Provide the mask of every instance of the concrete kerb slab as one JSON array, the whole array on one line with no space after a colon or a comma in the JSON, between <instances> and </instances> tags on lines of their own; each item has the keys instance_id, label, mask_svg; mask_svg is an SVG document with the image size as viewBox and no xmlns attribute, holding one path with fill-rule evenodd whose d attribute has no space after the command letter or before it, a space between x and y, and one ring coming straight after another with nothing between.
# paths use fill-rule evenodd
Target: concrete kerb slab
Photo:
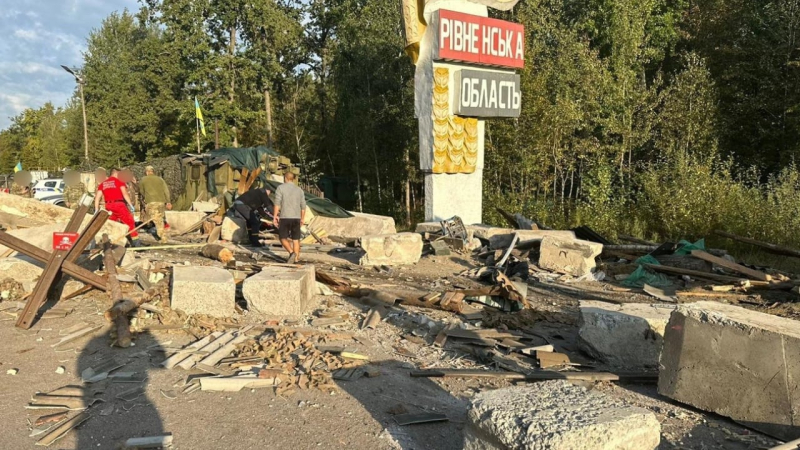
<instances>
[{"instance_id":1,"label":"concrete kerb slab","mask_svg":"<svg viewBox=\"0 0 800 450\"><path fill-rule=\"evenodd\" d=\"M597 301L580 301L579 335L582 347L590 354L614 367L632 370L657 370L666 326L672 312L676 307L672 305L652 304L625 304L621 305Z\"/></svg>"},{"instance_id":2,"label":"concrete kerb slab","mask_svg":"<svg viewBox=\"0 0 800 450\"><path fill-rule=\"evenodd\" d=\"M661 356L658 389L660 394L703 410L726 416L745 425L785 441L800 438L800 390L796 389L800 374L800 322L721 303L704 301L680 306L671 316L665 331L664 346Z\"/></svg>"},{"instance_id":3,"label":"concrete kerb slab","mask_svg":"<svg viewBox=\"0 0 800 450\"><path fill-rule=\"evenodd\" d=\"M586 449L599 450L651 450L658 447L660 440L660 424L653 413L643 408L628 406L620 401L572 384L565 380L553 380L477 393L470 402L465 429L464 450L507 450L511 449L562 450Z\"/></svg>"},{"instance_id":4,"label":"concrete kerb slab","mask_svg":"<svg viewBox=\"0 0 800 450\"><path fill-rule=\"evenodd\" d=\"M216 317L227 317L235 314L235 293L236 289L233 275L227 270L219 267L201 266L174 266L171 283L171 308L181 310L188 314L205 314Z\"/></svg>"},{"instance_id":5,"label":"concrete kerb slab","mask_svg":"<svg viewBox=\"0 0 800 450\"><path fill-rule=\"evenodd\" d=\"M266 316L299 316L308 311L311 306L312 300L317 291L317 284L315 278L315 267L311 265L294 266L276 265L269 265L262 268L261 272L246 279L242 286L242 294L247 302L250 313Z\"/></svg>"}]
</instances>

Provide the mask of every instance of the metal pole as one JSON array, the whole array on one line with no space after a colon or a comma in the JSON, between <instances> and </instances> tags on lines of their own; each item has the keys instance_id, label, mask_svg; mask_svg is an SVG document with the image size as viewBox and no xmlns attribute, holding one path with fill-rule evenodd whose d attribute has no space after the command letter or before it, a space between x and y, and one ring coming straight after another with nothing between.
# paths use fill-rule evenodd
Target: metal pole
<instances>
[{"instance_id":1,"label":"metal pole","mask_svg":"<svg viewBox=\"0 0 800 450\"><path fill-rule=\"evenodd\" d=\"M85 147L85 160L89 160L89 150L88 133L87 116L85 106L85 99L83 89L83 83L81 80L77 80L79 85L79 89L81 97L82 110L83 116L84 139Z\"/></svg>"},{"instance_id":2,"label":"metal pole","mask_svg":"<svg viewBox=\"0 0 800 450\"><path fill-rule=\"evenodd\" d=\"M196 117L196 129L197 141L197 145L198 153L201 153L200 138L199 120L200 119Z\"/></svg>"}]
</instances>

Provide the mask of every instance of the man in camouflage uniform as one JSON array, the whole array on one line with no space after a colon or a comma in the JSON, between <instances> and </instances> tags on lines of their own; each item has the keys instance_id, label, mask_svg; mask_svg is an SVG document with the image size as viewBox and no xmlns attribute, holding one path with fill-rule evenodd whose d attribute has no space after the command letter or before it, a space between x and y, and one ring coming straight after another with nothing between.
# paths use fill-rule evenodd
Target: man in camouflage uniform
<instances>
[{"instance_id":1,"label":"man in camouflage uniform","mask_svg":"<svg viewBox=\"0 0 800 450\"><path fill-rule=\"evenodd\" d=\"M64 193L64 199L68 208L75 210L79 206L81 197L87 192L85 184L80 181L80 176L79 172L69 170L64 173L64 179L66 186Z\"/></svg>"},{"instance_id":2,"label":"man in camouflage uniform","mask_svg":"<svg viewBox=\"0 0 800 450\"><path fill-rule=\"evenodd\" d=\"M157 234L161 242L167 242L164 224L165 222L165 210L171 210L170 195L168 187L165 181L160 177L154 174L154 168L148 165L145 169L146 176L139 182L139 190L144 199L145 208L149 219L155 224Z\"/></svg>"},{"instance_id":3,"label":"man in camouflage uniform","mask_svg":"<svg viewBox=\"0 0 800 450\"><path fill-rule=\"evenodd\" d=\"M27 198L32 198L32 191L30 186L32 179L30 172L26 171L19 171L14 174L14 179L11 188L10 192L11 194Z\"/></svg>"}]
</instances>

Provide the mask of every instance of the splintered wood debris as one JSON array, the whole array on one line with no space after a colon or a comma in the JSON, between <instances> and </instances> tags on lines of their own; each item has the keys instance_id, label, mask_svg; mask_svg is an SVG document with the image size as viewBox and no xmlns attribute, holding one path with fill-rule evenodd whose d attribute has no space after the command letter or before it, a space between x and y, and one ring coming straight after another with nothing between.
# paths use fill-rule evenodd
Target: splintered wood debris
<instances>
[{"instance_id":1,"label":"splintered wood debris","mask_svg":"<svg viewBox=\"0 0 800 450\"><path fill-rule=\"evenodd\" d=\"M358 377L365 375L365 371L361 369L368 356L345 351L347 347L327 345L329 334L313 332L303 329L282 328L278 329L266 328L260 333L252 327L246 327L241 329L214 333L186 346L167 358L161 365L168 368L199 369L207 372L208 376L196 376L187 381L184 393L200 389L207 391L236 391L246 388L275 387L278 394L290 394L297 389L312 389L328 390L337 388L331 377L331 373L339 371L358 371ZM378 376L380 371L370 370L370 376Z\"/></svg>"}]
</instances>

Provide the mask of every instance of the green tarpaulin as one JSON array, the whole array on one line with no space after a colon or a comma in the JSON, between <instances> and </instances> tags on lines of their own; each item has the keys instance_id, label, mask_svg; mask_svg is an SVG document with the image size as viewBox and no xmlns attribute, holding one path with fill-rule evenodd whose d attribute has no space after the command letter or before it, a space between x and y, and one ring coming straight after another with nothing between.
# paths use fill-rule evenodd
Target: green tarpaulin
<instances>
[{"instance_id":1,"label":"green tarpaulin","mask_svg":"<svg viewBox=\"0 0 800 450\"><path fill-rule=\"evenodd\" d=\"M658 273L654 273L645 269L642 264L660 265L660 263L653 255L648 254L637 259L635 263L640 264L637 269L626 278L621 284L626 287L641 288L646 284L656 287L668 287L672 285L671 281L664 274ZM705 243L703 238L694 243L683 240L679 241L680 247L673 253L676 255L690 255L692 250L705 250Z\"/></svg>"},{"instance_id":2,"label":"green tarpaulin","mask_svg":"<svg viewBox=\"0 0 800 450\"><path fill-rule=\"evenodd\" d=\"M226 162L234 169L244 169L253 170L259 167L260 163L265 156L274 157L281 156L276 152L266 147L261 146L246 148L223 148L209 152L204 157L204 162L208 168L207 175L207 190L214 195L218 194L215 183L215 171L222 163ZM342 218L353 217L345 209L326 199L318 197L312 194L305 193L307 204L316 215L335 218ZM263 186L269 186L273 192L281 184L274 181L268 180L265 171L258 176Z\"/></svg>"}]
</instances>

